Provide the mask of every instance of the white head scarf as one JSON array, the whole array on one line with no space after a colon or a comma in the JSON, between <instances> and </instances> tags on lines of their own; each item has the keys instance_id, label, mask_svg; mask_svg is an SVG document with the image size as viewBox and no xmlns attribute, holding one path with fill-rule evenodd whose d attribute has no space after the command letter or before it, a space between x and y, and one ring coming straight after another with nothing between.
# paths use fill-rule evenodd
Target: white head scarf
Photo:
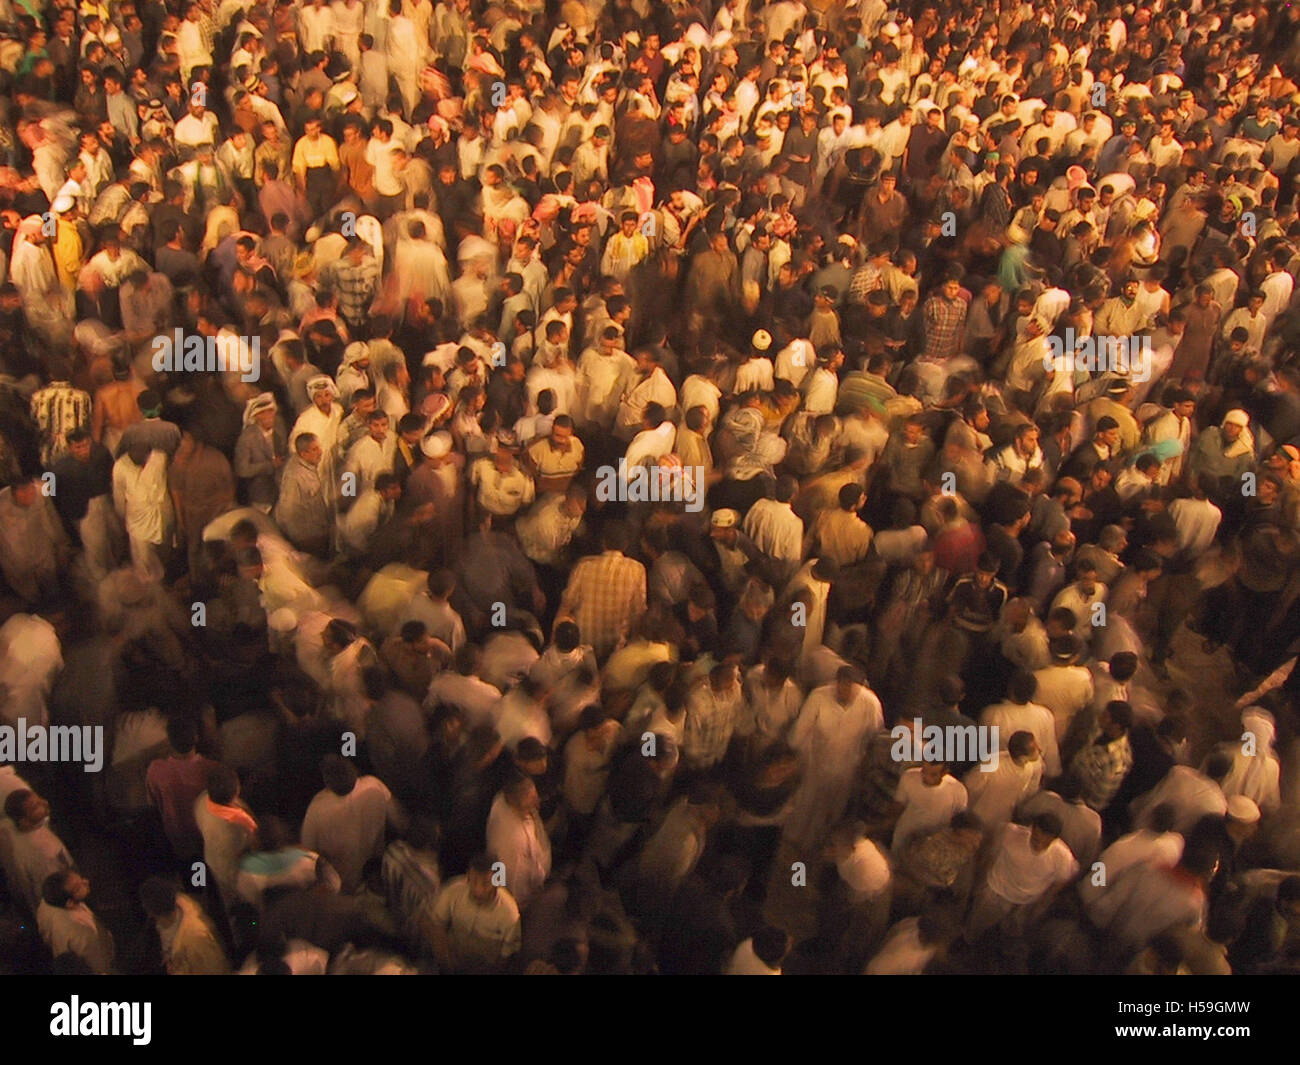
<instances>
[{"instance_id":1,"label":"white head scarf","mask_svg":"<svg viewBox=\"0 0 1300 1065\"><path fill-rule=\"evenodd\" d=\"M243 417L243 425L246 427L254 423L255 416L266 409L276 410L277 406L274 395L268 392L263 392L253 397L246 402Z\"/></svg>"}]
</instances>

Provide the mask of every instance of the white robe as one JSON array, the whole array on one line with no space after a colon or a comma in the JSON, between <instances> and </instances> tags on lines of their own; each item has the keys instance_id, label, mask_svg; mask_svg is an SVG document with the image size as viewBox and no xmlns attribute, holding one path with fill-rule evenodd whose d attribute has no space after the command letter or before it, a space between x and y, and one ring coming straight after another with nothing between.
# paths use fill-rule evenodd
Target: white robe
<instances>
[{"instance_id":1,"label":"white robe","mask_svg":"<svg viewBox=\"0 0 1300 1065\"><path fill-rule=\"evenodd\" d=\"M787 837L798 842L812 842L843 816L851 796L857 771L868 739L884 725L883 711L879 699L867 687L857 686L848 707L841 706L836 697L836 684L829 684L816 689L809 695L791 733L790 744L803 757L805 776L786 827Z\"/></svg>"}]
</instances>

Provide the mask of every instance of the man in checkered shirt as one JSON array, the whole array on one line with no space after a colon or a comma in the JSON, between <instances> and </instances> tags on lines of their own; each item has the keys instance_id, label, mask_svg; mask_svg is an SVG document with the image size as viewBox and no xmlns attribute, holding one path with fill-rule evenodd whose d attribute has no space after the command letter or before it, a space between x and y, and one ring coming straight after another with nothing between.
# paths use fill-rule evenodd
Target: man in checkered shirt
<instances>
[{"instance_id":1,"label":"man in checkered shirt","mask_svg":"<svg viewBox=\"0 0 1300 1065\"><path fill-rule=\"evenodd\" d=\"M602 537L603 554L589 556L578 562L573 571L560 603L558 619L572 619L577 623L584 640L589 642L601 659L606 658L633 629L646 610L647 575L643 564L624 555L628 542L628 533L622 523L612 523Z\"/></svg>"}]
</instances>

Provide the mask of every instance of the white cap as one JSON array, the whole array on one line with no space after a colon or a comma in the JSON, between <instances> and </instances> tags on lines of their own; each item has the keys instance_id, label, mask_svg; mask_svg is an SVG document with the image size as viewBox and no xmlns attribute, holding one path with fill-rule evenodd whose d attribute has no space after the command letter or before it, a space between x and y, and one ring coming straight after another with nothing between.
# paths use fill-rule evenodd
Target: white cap
<instances>
[{"instance_id":1,"label":"white cap","mask_svg":"<svg viewBox=\"0 0 1300 1065\"><path fill-rule=\"evenodd\" d=\"M445 431L439 431L424 438L421 443L421 449L424 455L430 458L439 458L445 456L451 451L453 442L451 434Z\"/></svg>"}]
</instances>

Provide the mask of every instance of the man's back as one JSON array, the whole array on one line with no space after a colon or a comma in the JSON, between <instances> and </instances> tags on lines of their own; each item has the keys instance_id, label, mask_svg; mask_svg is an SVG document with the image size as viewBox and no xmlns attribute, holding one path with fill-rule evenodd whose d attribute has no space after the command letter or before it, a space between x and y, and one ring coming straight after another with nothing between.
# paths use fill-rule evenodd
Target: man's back
<instances>
[{"instance_id":1,"label":"man's back","mask_svg":"<svg viewBox=\"0 0 1300 1065\"><path fill-rule=\"evenodd\" d=\"M365 865L381 853L391 794L386 786L375 776L362 776L349 794L341 796L328 789L320 791L310 805L304 818L302 834L303 845L324 855L340 874L345 891L352 892L360 886Z\"/></svg>"},{"instance_id":2,"label":"man's back","mask_svg":"<svg viewBox=\"0 0 1300 1065\"><path fill-rule=\"evenodd\" d=\"M161 816L165 833L176 855L183 858L202 852L202 839L195 819L194 808L197 797L205 791L208 775L218 764L194 752L184 755L172 755L154 760L146 771L146 787L150 800Z\"/></svg>"}]
</instances>

